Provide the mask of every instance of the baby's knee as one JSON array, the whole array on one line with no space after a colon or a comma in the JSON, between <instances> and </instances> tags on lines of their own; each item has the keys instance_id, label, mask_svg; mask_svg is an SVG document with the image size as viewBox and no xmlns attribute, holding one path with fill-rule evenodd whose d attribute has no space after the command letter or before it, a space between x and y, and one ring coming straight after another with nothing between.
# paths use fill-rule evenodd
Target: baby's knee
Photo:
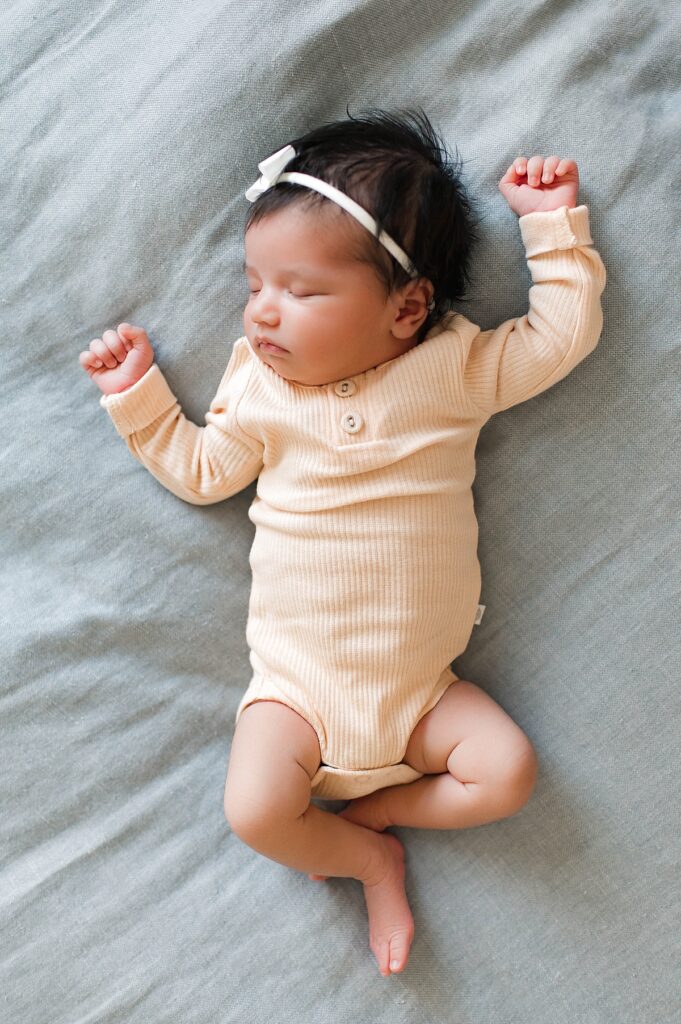
<instances>
[{"instance_id":1,"label":"baby's knee","mask_svg":"<svg viewBox=\"0 0 681 1024\"><path fill-rule=\"evenodd\" d=\"M230 827L243 841L257 849L270 846L279 833L283 834L308 809L311 792L311 774L319 747L315 731L301 716L287 706L272 700L262 700L248 706L237 722L231 750L224 795L224 813Z\"/></svg>"},{"instance_id":2,"label":"baby's knee","mask_svg":"<svg viewBox=\"0 0 681 1024\"><path fill-rule=\"evenodd\" d=\"M232 832L248 845L257 848L263 844L276 826L272 809L268 801L254 799L252 793L237 792L234 788L225 787L224 812L226 820Z\"/></svg>"},{"instance_id":3,"label":"baby's knee","mask_svg":"<svg viewBox=\"0 0 681 1024\"><path fill-rule=\"evenodd\" d=\"M503 783L508 815L513 815L526 805L535 787L538 774L538 759L535 749L527 737L522 738L516 741L506 760Z\"/></svg>"},{"instance_id":4,"label":"baby's knee","mask_svg":"<svg viewBox=\"0 0 681 1024\"><path fill-rule=\"evenodd\" d=\"M274 777L268 772L259 771L253 764L246 778L243 771L229 771L225 787L224 802L224 813L231 830L245 843L259 850L266 850L288 831L310 804L310 778L296 762L295 768L288 771L281 765L279 777Z\"/></svg>"}]
</instances>

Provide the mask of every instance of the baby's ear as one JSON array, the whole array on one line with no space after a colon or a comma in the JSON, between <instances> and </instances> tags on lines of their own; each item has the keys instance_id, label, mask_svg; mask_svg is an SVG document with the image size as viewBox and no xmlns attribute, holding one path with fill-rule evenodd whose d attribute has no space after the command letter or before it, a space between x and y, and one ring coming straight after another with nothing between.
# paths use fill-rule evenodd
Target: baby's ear
<instances>
[{"instance_id":1,"label":"baby's ear","mask_svg":"<svg viewBox=\"0 0 681 1024\"><path fill-rule=\"evenodd\" d=\"M431 281L425 277L421 277L407 285L405 293L405 298L410 298L419 305L423 305L427 313L434 307L434 294L435 290Z\"/></svg>"},{"instance_id":2,"label":"baby's ear","mask_svg":"<svg viewBox=\"0 0 681 1024\"><path fill-rule=\"evenodd\" d=\"M424 323L430 311L430 303L435 291L432 284L427 278L423 278L410 282L399 291L396 317L393 326L393 333L396 337L403 338L411 337Z\"/></svg>"},{"instance_id":3,"label":"baby's ear","mask_svg":"<svg viewBox=\"0 0 681 1024\"><path fill-rule=\"evenodd\" d=\"M435 291L434 286L430 280L426 278L423 279L425 289L426 305L428 311L432 311L435 305Z\"/></svg>"},{"instance_id":4,"label":"baby's ear","mask_svg":"<svg viewBox=\"0 0 681 1024\"><path fill-rule=\"evenodd\" d=\"M431 281L425 277L420 277L412 279L395 289L395 293L400 296L405 300L410 298L423 299L427 302L430 296L434 291L434 287Z\"/></svg>"}]
</instances>

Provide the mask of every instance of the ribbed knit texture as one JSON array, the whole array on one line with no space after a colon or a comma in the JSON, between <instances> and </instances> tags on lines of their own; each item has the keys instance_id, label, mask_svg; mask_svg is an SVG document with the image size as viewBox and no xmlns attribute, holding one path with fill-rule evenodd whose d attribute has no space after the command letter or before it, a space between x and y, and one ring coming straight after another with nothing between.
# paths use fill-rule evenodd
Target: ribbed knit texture
<instances>
[{"instance_id":1,"label":"ribbed knit texture","mask_svg":"<svg viewBox=\"0 0 681 1024\"><path fill-rule=\"evenodd\" d=\"M317 730L323 762L313 780L313 796L346 799L420 777L420 772L401 762L412 730L456 678L449 665L468 646L481 590L477 525L471 487L475 474L475 447L480 430L491 415L535 396L564 377L596 347L603 326L600 299L607 276L590 236L587 206L521 216L519 225L532 279L528 314L484 332L460 314L451 312L415 349L345 381L312 387L288 382L257 357L245 336L237 340L203 428L187 420L156 363L128 391L99 399L134 456L171 492L194 505L225 500L259 477L249 517L257 527L249 559L253 576L247 631L253 675L235 716L256 699L277 699L295 709Z\"/></svg>"}]
</instances>

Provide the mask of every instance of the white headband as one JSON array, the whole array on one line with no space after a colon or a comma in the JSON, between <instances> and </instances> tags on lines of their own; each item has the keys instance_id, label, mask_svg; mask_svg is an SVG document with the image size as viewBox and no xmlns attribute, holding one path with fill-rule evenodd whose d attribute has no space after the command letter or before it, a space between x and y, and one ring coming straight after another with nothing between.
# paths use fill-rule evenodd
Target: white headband
<instances>
[{"instance_id":1,"label":"white headband","mask_svg":"<svg viewBox=\"0 0 681 1024\"><path fill-rule=\"evenodd\" d=\"M413 279L419 276L417 269L402 248L384 231L377 235L378 225L374 218L361 206L341 191L321 179L303 173L293 172L282 173L284 168L296 155L293 145L287 145L258 164L262 176L244 193L249 202L253 202L263 193L280 181L287 181L303 185L321 193L341 206L374 235L377 239L396 259Z\"/></svg>"}]
</instances>

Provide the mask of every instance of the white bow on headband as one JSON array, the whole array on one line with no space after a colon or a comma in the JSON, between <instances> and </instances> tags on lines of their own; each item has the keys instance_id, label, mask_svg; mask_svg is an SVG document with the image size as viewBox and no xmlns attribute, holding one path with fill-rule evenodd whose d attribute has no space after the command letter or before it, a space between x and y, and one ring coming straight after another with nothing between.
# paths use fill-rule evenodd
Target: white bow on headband
<instances>
[{"instance_id":1,"label":"white bow on headband","mask_svg":"<svg viewBox=\"0 0 681 1024\"><path fill-rule=\"evenodd\" d=\"M257 180L245 193L247 199L252 202L274 185L280 177L284 169L296 155L296 151L292 145L287 145L258 164L261 175Z\"/></svg>"},{"instance_id":2,"label":"white bow on headband","mask_svg":"<svg viewBox=\"0 0 681 1024\"><path fill-rule=\"evenodd\" d=\"M341 206L374 235L394 257L413 279L419 276L417 269L402 248L384 231L378 234L378 225L374 218L362 207L347 195L321 179L299 172L282 172L297 153L290 143L258 164L261 175L244 194L251 203L279 181L287 181L305 186L321 193ZM435 304L431 300L430 309Z\"/></svg>"}]
</instances>

